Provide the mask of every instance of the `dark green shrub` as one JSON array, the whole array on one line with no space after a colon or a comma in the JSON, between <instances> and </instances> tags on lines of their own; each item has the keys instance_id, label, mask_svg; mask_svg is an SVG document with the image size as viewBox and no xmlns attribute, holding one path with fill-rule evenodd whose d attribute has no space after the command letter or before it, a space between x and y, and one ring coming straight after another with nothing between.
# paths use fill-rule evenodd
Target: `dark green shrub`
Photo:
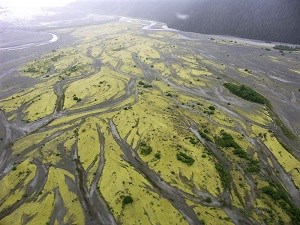
<instances>
[{"instance_id":1,"label":"dark green shrub","mask_svg":"<svg viewBox=\"0 0 300 225\"><path fill-rule=\"evenodd\" d=\"M265 187L264 187L260 190L264 193L268 195L275 201L279 204L281 208L285 210L289 215L291 217L292 223L293 224L299 224L300 218L300 209L295 206L289 199L288 195L282 190L279 188L274 187L276 186L270 185Z\"/></svg>"},{"instance_id":2,"label":"dark green shrub","mask_svg":"<svg viewBox=\"0 0 300 225\"><path fill-rule=\"evenodd\" d=\"M209 197L208 196L205 200L205 202L210 203L212 202L212 199Z\"/></svg>"},{"instance_id":3,"label":"dark green shrub","mask_svg":"<svg viewBox=\"0 0 300 225\"><path fill-rule=\"evenodd\" d=\"M273 48L277 50L284 51L296 51L300 50L300 48L298 47L293 47L286 45L275 45Z\"/></svg>"},{"instance_id":4,"label":"dark green shrub","mask_svg":"<svg viewBox=\"0 0 300 225\"><path fill-rule=\"evenodd\" d=\"M151 154L152 150L152 147L148 145L145 141L142 141L140 144L139 149L142 155L146 156L150 154Z\"/></svg>"},{"instance_id":5,"label":"dark green shrub","mask_svg":"<svg viewBox=\"0 0 300 225\"><path fill-rule=\"evenodd\" d=\"M237 149L234 149L233 153L238 156L238 157L247 159L248 158L247 153L246 151L240 148L235 148Z\"/></svg>"},{"instance_id":6,"label":"dark green shrub","mask_svg":"<svg viewBox=\"0 0 300 225\"><path fill-rule=\"evenodd\" d=\"M209 106L208 108L213 111L214 109L215 111L215 107L213 106Z\"/></svg>"},{"instance_id":7,"label":"dark green shrub","mask_svg":"<svg viewBox=\"0 0 300 225\"><path fill-rule=\"evenodd\" d=\"M148 84L142 81L140 81L137 83L145 88L150 88L153 86L150 84Z\"/></svg>"},{"instance_id":8,"label":"dark green shrub","mask_svg":"<svg viewBox=\"0 0 300 225\"><path fill-rule=\"evenodd\" d=\"M224 169L222 165L220 164L215 164L215 167L217 171L219 174L221 181L223 187L226 188L230 188L232 178L231 177L230 173Z\"/></svg>"},{"instance_id":9,"label":"dark green shrub","mask_svg":"<svg viewBox=\"0 0 300 225\"><path fill-rule=\"evenodd\" d=\"M244 85L238 85L230 83L225 83L224 86L226 88L233 94L238 96L239 97L248 101L253 102L260 104L267 104L268 102L268 100L264 97L251 88Z\"/></svg>"},{"instance_id":10,"label":"dark green shrub","mask_svg":"<svg viewBox=\"0 0 300 225\"><path fill-rule=\"evenodd\" d=\"M217 144L221 147L233 147L235 149L241 149L241 148L235 141L233 137L229 134L225 132L222 132L221 134L222 136L215 139L216 144Z\"/></svg>"},{"instance_id":11,"label":"dark green shrub","mask_svg":"<svg viewBox=\"0 0 300 225\"><path fill-rule=\"evenodd\" d=\"M122 205L124 206L133 202L133 198L130 196L125 196L122 201Z\"/></svg>"},{"instance_id":12,"label":"dark green shrub","mask_svg":"<svg viewBox=\"0 0 300 225\"><path fill-rule=\"evenodd\" d=\"M264 187L260 190L264 193L270 196L273 200L277 200L282 199L288 201L288 198L285 193L280 190L276 189L274 186L270 185L265 187Z\"/></svg>"},{"instance_id":13,"label":"dark green shrub","mask_svg":"<svg viewBox=\"0 0 300 225\"><path fill-rule=\"evenodd\" d=\"M211 141L212 143L212 140L206 133L201 131L202 130L198 130L199 133L202 138L208 141Z\"/></svg>"},{"instance_id":14,"label":"dark green shrub","mask_svg":"<svg viewBox=\"0 0 300 225\"><path fill-rule=\"evenodd\" d=\"M257 160L251 160L250 158L250 163L249 161L247 167L246 171L252 173L258 173L260 170L259 161Z\"/></svg>"},{"instance_id":15,"label":"dark green shrub","mask_svg":"<svg viewBox=\"0 0 300 225\"><path fill-rule=\"evenodd\" d=\"M148 84L144 84L143 87L146 88L152 88L152 85Z\"/></svg>"},{"instance_id":16,"label":"dark green shrub","mask_svg":"<svg viewBox=\"0 0 300 225\"><path fill-rule=\"evenodd\" d=\"M189 137L189 139L190 143L194 145L198 143L198 140L192 137Z\"/></svg>"},{"instance_id":17,"label":"dark green shrub","mask_svg":"<svg viewBox=\"0 0 300 225\"><path fill-rule=\"evenodd\" d=\"M281 219L278 220L279 225L284 225L285 224L283 220Z\"/></svg>"},{"instance_id":18,"label":"dark green shrub","mask_svg":"<svg viewBox=\"0 0 300 225\"><path fill-rule=\"evenodd\" d=\"M190 156L189 156L186 154L182 152L178 152L176 156L177 156L177 160L178 160L190 166L194 163L195 160Z\"/></svg>"},{"instance_id":19,"label":"dark green shrub","mask_svg":"<svg viewBox=\"0 0 300 225\"><path fill-rule=\"evenodd\" d=\"M24 72L31 73L36 73L40 71L34 67L30 67L26 69L25 68Z\"/></svg>"},{"instance_id":20,"label":"dark green shrub","mask_svg":"<svg viewBox=\"0 0 300 225\"><path fill-rule=\"evenodd\" d=\"M160 152L156 152L158 153L154 153L156 154L154 155L156 159L160 159L161 157L161 156Z\"/></svg>"}]
</instances>

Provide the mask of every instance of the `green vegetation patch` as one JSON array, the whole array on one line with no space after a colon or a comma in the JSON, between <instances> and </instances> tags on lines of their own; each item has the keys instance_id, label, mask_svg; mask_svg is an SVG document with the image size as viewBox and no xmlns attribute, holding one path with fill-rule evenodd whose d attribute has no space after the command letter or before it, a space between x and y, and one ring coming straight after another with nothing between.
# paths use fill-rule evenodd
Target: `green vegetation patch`
<instances>
[{"instance_id":1,"label":"green vegetation patch","mask_svg":"<svg viewBox=\"0 0 300 225\"><path fill-rule=\"evenodd\" d=\"M283 209L288 213L291 218L292 222L292 224L299 224L300 218L300 209L295 206L290 200L287 194L282 190L272 185L270 185L262 188L261 191L265 194L269 196L280 205L282 209Z\"/></svg>"},{"instance_id":2,"label":"green vegetation patch","mask_svg":"<svg viewBox=\"0 0 300 225\"><path fill-rule=\"evenodd\" d=\"M152 150L152 147L148 145L148 143L144 141L143 140L140 144L139 148L140 152L143 156L147 156L147 155L151 154Z\"/></svg>"},{"instance_id":3,"label":"green vegetation patch","mask_svg":"<svg viewBox=\"0 0 300 225\"><path fill-rule=\"evenodd\" d=\"M73 98L73 100L79 102L81 101L81 98L78 98L74 93Z\"/></svg>"},{"instance_id":4,"label":"green vegetation patch","mask_svg":"<svg viewBox=\"0 0 300 225\"><path fill-rule=\"evenodd\" d=\"M260 104L267 104L268 102L268 100L264 97L251 88L244 85L238 85L230 83L225 83L224 86L226 88L233 94L239 97L248 101L253 102Z\"/></svg>"},{"instance_id":5,"label":"green vegetation patch","mask_svg":"<svg viewBox=\"0 0 300 225\"><path fill-rule=\"evenodd\" d=\"M233 153L235 155L248 161L247 166L247 171L252 173L256 173L260 171L260 168L259 161L251 158L250 157L245 150L241 148L241 146L237 143L235 141L233 137L229 134L225 132L221 132L222 137L217 137L215 140L216 144L220 146L221 147L229 148L230 147L234 148Z\"/></svg>"},{"instance_id":6,"label":"green vegetation patch","mask_svg":"<svg viewBox=\"0 0 300 225\"><path fill-rule=\"evenodd\" d=\"M276 189L274 186L270 185L268 186L266 186L261 189L262 192L268 195L274 200L278 200L282 199L286 201L288 201L288 197L281 191Z\"/></svg>"},{"instance_id":7,"label":"green vegetation patch","mask_svg":"<svg viewBox=\"0 0 300 225\"><path fill-rule=\"evenodd\" d=\"M238 157L247 159L248 157L247 152L244 150L240 148L236 148L236 150L235 148L233 152L235 156L236 154Z\"/></svg>"},{"instance_id":8,"label":"green vegetation patch","mask_svg":"<svg viewBox=\"0 0 300 225\"><path fill-rule=\"evenodd\" d=\"M250 160L248 163L246 171L252 173L258 173L260 171L260 167L259 162L258 160Z\"/></svg>"},{"instance_id":9,"label":"green vegetation patch","mask_svg":"<svg viewBox=\"0 0 300 225\"><path fill-rule=\"evenodd\" d=\"M293 47L286 45L275 45L273 48L277 50L284 51L296 51L300 50L300 47Z\"/></svg>"},{"instance_id":10,"label":"green vegetation patch","mask_svg":"<svg viewBox=\"0 0 300 225\"><path fill-rule=\"evenodd\" d=\"M156 154L154 155L156 159L160 159L161 157L161 153L160 152L156 152L158 153L154 153Z\"/></svg>"},{"instance_id":11,"label":"green vegetation patch","mask_svg":"<svg viewBox=\"0 0 300 225\"><path fill-rule=\"evenodd\" d=\"M152 88L152 85L150 84L148 84L142 81L139 81L138 83L139 85L144 87L145 88Z\"/></svg>"},{"instance_id":12,"label":"green vegetation patch","mask_svg":"<svg viewBox=\"0 0 300 225\"><path fill-rule=\"evenodd\" d=\"M198 144L198 140L192 137L189 137L189 142L194 145Z\"/></svg>"},{"instance_id":13,"label":"green vegetation patch","mask_svg":"<svg viewBox=\"0 0 300 225\"><path fill-rule=\"evenodd\" d=\"M172 93L168 92L166 92L166 96L171 97L173 96Z\"/></svg>"},{"instance_id":14,"label":"green vegetation patch","mask_svg":"<svg viewBox=\"0 0 300 225\"><path fill-rule=\"evenodd\" d=\"M34 67L28 67L28 68L24 70L24 72L29 73L35 73L39 72L39 69L38 69Z\"/></svg>"},{"instance_id":15,"label":"green vegetation patch","mask_svg":"<svg viewBox=\"0 0 300 225\"><path fill-rule=\"evenodd\" d=\"M51 58L49 59L53 62L56 62L63 56L60 54L55 56L54 56Z\"/></svg>"},{"instance_id":16,"label":"green vegetation patch","mask_svg":"<svg viewBox=\"0 0 300 225\"><path fill-rule=\"evenodd\" d=\"M220 147L224 147L226 148L231 147L235 149L241 149L241 148L235 141L233 137L229 134L225 132L222 132L221 135L222 135L221 137L217 137L215 140L216 144L220 146Z\"/></svg>"},{"instance_id":17,"label":"green vegetation patch","mask_svg":"<svg viewBox=\"0 0 300 225\"><path fill-rule=\"evenodd\" d=\"M230 188L231 186L232 177L231 176L229 171L226 171L222 165L218 163L219 164L215 164L215 167L217 171L219 174L221 181L223 187L226 188Z\"/></svg>"},{"instance_id":18,"label":"green vegetation patch","mask_svg":"<svg viewBox=\"0 0 300 225\"><path fill-rule=\"evenodd\" d=\"M208 109L214 111L215 110L215 106L211 106L207 107L210 108Z\"/></svg>"},{"instance_id":19,"label":"green vegetation patch","mask_svg":"<svg viewBox=\"0 0 300 225\"><path fill-rule=\"evenodd\" d=\"M204 132L200 130L198 130L198 132L202 138L206 140L207 141L213 142L212 141L212 140L205 132L204 130Z\"/></svg>"},{"instance_id":20,"label":"green vegetation patch","mask_svg":"<svg viewBox=\"0 0 300 225\"><path fill-rule=\"evenodd\" d=\"M122 205L124 206L133 202L133 198L130 196L125 196L122 201Z\"/></svg>"},{"instance_id":21,"label":"green vegetation patch","mask_svg":"<svg viewBox=\"0 0 300 225\"><path fill-rule=\"evenodd\" d=\"M190 156L182 152L178 152L176 156L177 156L177 160L178 160L190 166L194 163L195 160Z\"/></svg>"}]
</instances>

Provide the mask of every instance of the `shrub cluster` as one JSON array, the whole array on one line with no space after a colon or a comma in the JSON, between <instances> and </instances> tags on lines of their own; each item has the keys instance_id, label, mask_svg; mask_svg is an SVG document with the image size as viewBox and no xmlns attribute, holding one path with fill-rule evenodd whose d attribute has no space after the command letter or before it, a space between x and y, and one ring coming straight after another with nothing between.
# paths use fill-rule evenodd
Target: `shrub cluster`
<instances>
[{"instance_id":1,"label":"shrub cluster","mask_svg":"<svg viewBox=\"0 0 300 225\"><path fill-rule=\"evenodd\" d=\"M34 67L30 67L26 69L25 68L24 72L31 73L36 73L40 71Z\"/></svg>"},{"instance_id":2,"label":"shrub cluster","mask_svg":"<svg viewBox=\"0 0 300 225\"><path fill-rule=\"evenodd\" d=\"M154 155L156 159L160 159L161 157L161 153L160 152L156 152L158 153L154 153L156 154Z\"/></svg>"},{"instance_id":3,"label":"shrub cluster","mask_svg":"<svg viewBox=\"0 0 300 225\"><path fill-rule=\"evenodd\" d=\"M231 147L235 149L239 149L241 148L235 141L233 137L229 134L225 132L221 132L222 136L215 139L216 144L217 144L221 147Z\"/></svg>"},{"instance_id":4,"label":"shrub cluster","mask_svg":"<svg viewBox=\"0 0 300 225\"><path fill-rule=\"evenodd\" d=\"M81 101L81 98L78 98L74 93L73 98L73 100L79 102Z\"/></svg>"},{"instance_id":5,"label":"shrub cluster","mask_svg":"<svg viewBox=\"0 0 300 225\"><path fill-rule=\"evenodd\" d=\"M148 145L148 143L144 141L142 141L139 146L139 149L142 155L146 156L150 154L151 154L152 150L152 147Z\"/></svg>"},{"instance_id":6,"label":"shrub cluster","mask_svg":"<svg viewBox=\"0 0 300 225\"><path fill-rule=\"evenodd\" d=\"M273 48L277 50L284 51L296 51L300 50L300 47L293 47L286 45L275 45Z\"/></svg>"},{"instance_id":7,"label":"shrub cluster","mask_svg":"<svg viewBox=\"0 0 300 225\"><path fill-rule=\"evenodd\" d=\"M233 94L238 96L239 97L248 101L253 102L260 104L267 104L268 102L268 100L264 97L251 88L244 85L238 85L230 83L225 83L224 86L226 88Z\"/></svg>"},{"instance_id":8,"label":"shrub cluster","mask_svg":"<svg viewBox=\"0 0 300 225\"><path fill-rule=\"evenodd\" d=\"M212 139L204 132L200 130L198 130L198 132L202 138L206 140L207 141L212 141Z\"/></svg>"},{"instance_id":9,"label":"shrub cluster","mask_svg":"<svg viewBox=\"0 0 300 225\"><path fill-rule=\"evenodd\" d=\"M177 160L178 160L190 166L194 163L195 160L190 156L189 156L186 154L182 152L178 152L176 156L177 156Z\"/></svg>"},{"instance_id":10,"label":"shrub cluster","mask_svg":"<svg viewBox=\"0 0 300 225\"><path fill-rule=\"evenodd\" d=\"M142 81L139 81L138 83L139 85L144 87L145 88L152 88L152 85L150 84L148 84Z\"/></svg>"},{"instance_id":11,"label":"shrub cluster","mask_svg":"<svg viewBox=\"0 0 300 225\"><path fill-rule=\"evenodd\" d=\"M189 139L190 143L194 145L198 144L198 140L192 137L189 137Z\"/></svg>"},{"instance_id":12,"label":"shrub cluster","mask_svg":"<svg viewBox=\"0 0 300 225\"><path fill-rule=\"evenodd\" d=\"M260 167L259 162L260 161L251 159L248 158L249 161L247 167L246 171L252 173L258 173L260 171Z\"/></svg>"},{"instance_id":13,"label":"shrub cluster","mask_svg":"<svg viewBox=\"0 0 300 225\"><path fill-rule=\"evenodd\" d=\"M217 171L219 174L221 181L223 187L226 188L230 188L231 180L232 180L231 176L229 172L225 170L221 164L215 164L215 167Z\"/></svg>"},{"instance_id":14,"label":"shrub cluster","mask_svg":"<svg viewBox=\"0 0 300 225\"><path fill-rule=\"evenodd\" d=\"M295 206L289 199L289 198L285 192L279 189L274 187L273 185L269 185L269 186L264 187L260 190L264 193L268 195L280 205L282 209L283 209L288 213L291 218L293 224L299 224L300 218L300 209Z\"/></svg>"},{"instance_id":15,"label":"shrub cluster","mask_svg":"<svg viewBox=\"0 0 300 225\"><path fill-rule=\"evenodd\" d=\"M123 206L129 204L133 202L133 198L130 196L125 196L122 201L122 204Z\"/></svg>"},{"instance_id":16,"label":"shrub cluster","mask_svg":"<svg viewBox=\"0 0 300 225\"><path fill-rule=\"evenodd\" d=\"M254 160L250 158L245 150L241 148L241 146L237 143L235 141L233 137L229 134L225 132L221 132L222 136L215 139L216 144L220 146L220 147L224 147L226 148L230 147L234 148L233 153L235 155L241 158L248 160L247 171L255 173L260 171L259 161L258 160Z\"/></svg>"}]
</instances>

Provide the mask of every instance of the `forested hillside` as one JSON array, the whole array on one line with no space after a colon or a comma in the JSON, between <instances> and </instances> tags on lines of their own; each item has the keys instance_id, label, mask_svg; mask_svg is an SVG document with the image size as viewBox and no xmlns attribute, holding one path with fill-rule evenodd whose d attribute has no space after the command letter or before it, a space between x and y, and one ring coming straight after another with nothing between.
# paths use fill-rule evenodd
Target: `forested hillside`
<instances>
[{"instance_id":1,"label":"forested hillside","mask_svg":"<svg viewBox=\"0 0 300 225\"><path fill-rule=\"evenodd\" d=\"M122 15L127 16L156 20L167 23L169 27L186 31L210 34L221 34L268 41L274 41L298 44L300 43L300 1L296 0L208 0L158 0L149 0L145 1L141 0L117 0L113 1L103 0L101 1L84 1L75 3L71 6L80 9L81 12L85 10L96 13ZM179 16L181 13L183 17Z\"/></svg>"}]
</instances>

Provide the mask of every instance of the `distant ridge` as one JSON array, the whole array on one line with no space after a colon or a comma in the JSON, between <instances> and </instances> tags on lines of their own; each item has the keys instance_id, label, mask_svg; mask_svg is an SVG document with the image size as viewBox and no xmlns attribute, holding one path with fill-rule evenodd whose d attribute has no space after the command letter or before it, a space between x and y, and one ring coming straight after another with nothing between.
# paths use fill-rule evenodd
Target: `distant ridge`
<instances>
[{"instance_id":1,"label":"distant ridge","mask_svg":"<svg viewBox=\"0 0 300 225\"><path fill-rule=\"evenodd\" d=\"M168 0L150 0L146 1L138 0L117 0L111 1L107 0L93 1L94 0L83 1L83 0L69 5L74 10L78 10L82 13L83 11L104 14L109 14L136 17L155 20L167 23L169 27L185 31L209 34L227 35L260 40L282 42L296 44L300 44L300 0L243 0Z\"/></svg>"}]
</instances>

